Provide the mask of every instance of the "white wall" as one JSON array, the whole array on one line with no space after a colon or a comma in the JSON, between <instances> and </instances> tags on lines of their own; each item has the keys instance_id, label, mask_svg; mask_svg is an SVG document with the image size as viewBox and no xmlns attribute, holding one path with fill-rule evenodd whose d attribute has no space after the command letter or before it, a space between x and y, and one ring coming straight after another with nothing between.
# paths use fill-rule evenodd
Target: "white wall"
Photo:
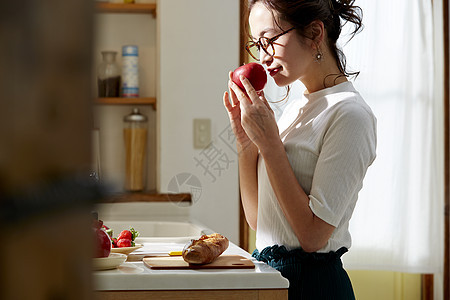
<instances>
[{"instance_id":1,"label":"white wall","mask_svg":"<svg viewBox=\"0 0 450 300\"><path fill-rule=\"evenodd\" d=\"M222 102L222 96L227 87L228 73L239 65L239 0L160 0L158 4L159 62L158 97L157 109L158 139L159 147L157 157L159 163L158 190L162 192L173 191L174 185L170 185L173 178L182 179L178 174L185 173L192 179L197 178L198 182L193 182L194 186L199 185L200 196L193 195L194 202L191 209L191 217L213 229L226 235L237 244L239 240L239 207L237 165L237 158L234 146L227 138L228 118ZM211 118L212 147L204 150L193 148L193 122L195 118ZM181 185L180 192L190 191L189 184ZM202 163L210 173L197 164L196 159ZM207 157L213 158L209 164Z\"/></svg>"}]
</instances>

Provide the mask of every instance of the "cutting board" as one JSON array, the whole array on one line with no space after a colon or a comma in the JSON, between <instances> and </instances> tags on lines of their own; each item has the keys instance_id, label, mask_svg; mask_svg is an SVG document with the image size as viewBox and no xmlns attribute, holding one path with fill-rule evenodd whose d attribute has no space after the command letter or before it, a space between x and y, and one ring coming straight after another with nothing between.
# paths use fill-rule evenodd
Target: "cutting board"
<instances>
[{"instance_id":1,"label":"cutting board","mask_svg":"<svg viewBox=\"0 0 450 300\"><path fill-rule=\"evenodd\" d=\"M164 257L147 257L143 258L143 261L146 266L152 269L250 269L255 267L254 263L250 260L242 256L236 255L221 255L215 260L209 264L201 265L189 264L183 260L182 256Z\"/></svg>"}]
</instances>

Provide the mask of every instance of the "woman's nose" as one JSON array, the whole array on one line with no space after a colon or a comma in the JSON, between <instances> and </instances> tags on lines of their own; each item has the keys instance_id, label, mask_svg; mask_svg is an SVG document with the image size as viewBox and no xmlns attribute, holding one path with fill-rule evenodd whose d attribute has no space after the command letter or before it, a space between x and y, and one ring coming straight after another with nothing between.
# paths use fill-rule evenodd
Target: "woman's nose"
<instances>
[{"instance_id":1,"label":"woman's nose","mask_svg":"<svg viewBox=\"0 0 450 300\"><path fill-rule=\"evenodd\" d=\"M260 58L260 63L264 65L264 64L268 66L272 63L273 59L273 57L265 52L266 51L261 51L260 53L259 60Z\"/></svg>"}]
</instances>

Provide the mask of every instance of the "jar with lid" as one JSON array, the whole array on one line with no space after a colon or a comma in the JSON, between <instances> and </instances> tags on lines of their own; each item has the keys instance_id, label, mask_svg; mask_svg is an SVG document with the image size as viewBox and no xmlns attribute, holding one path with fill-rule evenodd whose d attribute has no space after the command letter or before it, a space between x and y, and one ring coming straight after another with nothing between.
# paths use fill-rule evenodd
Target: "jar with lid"
<instances>
[{"instance_id":1,"label":"jar with lid","mask_svg":"<svg viewBox=\"0 0 450 300\"><path fill-rule=\"evenodd\" d=\"M146 170L145 165L146 161L147 139L147 117L139 112L139 108L134 108L131 114L124 116L124 136L126 160L125 190L130 191L142 191L145 187L145 180Z\"/></svg>"},{"instance_id":2,"label":"jar with lid","mask_svg":"<svg viewBox=\"0 0 450 300\"><path fill-rule=\"evenodd\" d=\"M97 70L98 92L98 97L120 97L121 79L121 70L116 62L117 51L102 51L102 61Z\"/></svg>"}]
</instances>

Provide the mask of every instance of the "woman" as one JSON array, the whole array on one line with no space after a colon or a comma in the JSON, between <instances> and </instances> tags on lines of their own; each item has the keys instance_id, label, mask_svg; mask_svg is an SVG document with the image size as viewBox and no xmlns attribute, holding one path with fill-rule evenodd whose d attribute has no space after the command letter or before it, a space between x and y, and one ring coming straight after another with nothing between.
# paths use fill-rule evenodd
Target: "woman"
<instances>
[{"instance_id":1,"label":"woman","mask_svg":"<svg viewBox=\"0 0 450 300\"><path fill-rule=\"evenodd\" d=\"M245 92L232 82L230 71L229 91L224 94L224 101L237 142L241 196L247 222L252 229L256 230L256 249L253 256L279 270L290 282L289 299L354 299L352 285L339 257L352 245L348 227L366 171L375 158L376 136L376 120L372 112L347 77L356 74L347 72L343 53L337 48L336 43L341 31L342 21L355 23L354 35L361 27L360 9L353 5L354 0L249 0L249 22L253 40L246 45L250 54L255 55L254 47L259 54L256 58L263 64L278 86L286 86L299 79L306 88L304 95L307 102L303 107L288 106L277 124L273 113L262 91L257 93L247 79L241 76Z\"/></svg>"}]
</instances>

